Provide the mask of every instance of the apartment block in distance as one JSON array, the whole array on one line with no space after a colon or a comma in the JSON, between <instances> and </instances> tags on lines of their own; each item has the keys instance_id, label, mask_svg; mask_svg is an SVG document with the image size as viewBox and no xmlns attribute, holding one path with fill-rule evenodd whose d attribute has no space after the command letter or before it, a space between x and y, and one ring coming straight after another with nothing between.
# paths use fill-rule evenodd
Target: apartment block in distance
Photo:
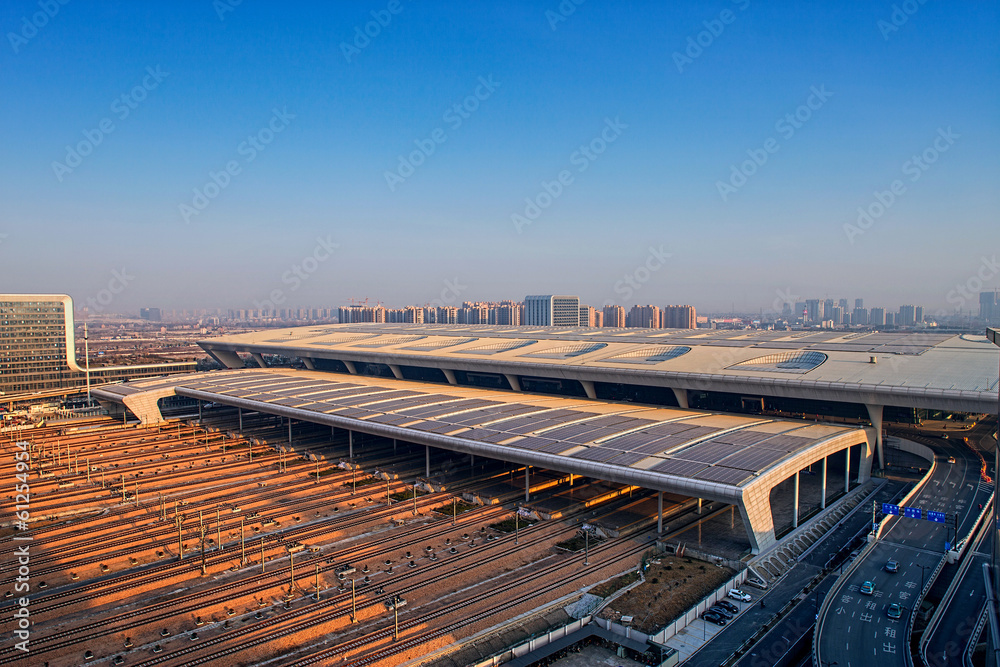
<instances>
[{"instance_id":1,"label":"apartment block in distance","mask_svg":"<svg viewBox=\"0 0 1000 667\"><path fill-rule=\"evenodd\" d=\"M86 369L76 361L75 350L73 303L70 296L62 294L0 294L0 400L5 401L37 393L56 395L82 390L86 385ZM96 384L196 370L196 362L180 362L129 366L92 366L90 370L91 384Z\"/></svg>"},{"instance_id":2,"label":"apartment block in distance","mask_svg":"<svg viewBox=\"0 0 1000 667\"><path fill-rule=\"evenodd\" d=\"M525 317L524 324L532 326L555 326L574 327L579 326L579 297L562 295L527 295L525 299Z\"/></svg>"}]
</instances>

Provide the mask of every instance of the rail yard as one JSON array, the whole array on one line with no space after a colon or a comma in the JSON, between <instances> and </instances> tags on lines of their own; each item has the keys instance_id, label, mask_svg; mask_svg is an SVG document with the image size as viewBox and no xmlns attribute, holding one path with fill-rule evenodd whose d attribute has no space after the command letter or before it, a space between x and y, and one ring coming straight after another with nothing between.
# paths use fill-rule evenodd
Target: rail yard
<instances>
[{"instance_id":1,"label":"rail yard","mask_svg":"<svg viewBox=\"0 0 1000 667\"><path fill-rule=\"evenodd\" d=\"M0 541L6 631L12 631L10 610L27 594L31 621L29 654L10 646L0 653L0 664L65 666L87 664L164 665L397 665L418 659L635 567L656 533L646 524L620 537L596 540L584 550L564 547L578 535L582 524L642 500L605 492L606 502L586 502L588 481L531 471L537 488L554 497L572 488L581 500L546 522L516 509L524 495L524 468L446 452L426 478L423 447L356 433L349 449L347 434L314 424L300 427L290 447L280 417L216 408L202 418L172 419L155 427L124 423L106 418L65 422L5 434L0 441L6 451L0 467L14 481L18 450L30 453L30 523L18 529L13 483L9 488ZM19 550L30 545L29 591L15 590ZM705 518L686 507L672 525L693 526ZM489 496L483 505L468 500Z\"/></svg>"}]
</instances>

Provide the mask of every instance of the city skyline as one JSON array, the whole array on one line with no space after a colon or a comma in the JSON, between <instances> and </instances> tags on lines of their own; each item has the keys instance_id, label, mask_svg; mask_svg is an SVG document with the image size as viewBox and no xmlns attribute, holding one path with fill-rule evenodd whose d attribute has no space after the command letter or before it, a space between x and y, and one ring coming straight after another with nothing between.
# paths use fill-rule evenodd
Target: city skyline
<instances>
[{"instance_id":1,"label":"city skyline","mask_svg":"<svg viewBox=\"0 0 1000 667\"><path fill-rule=\"evenodd\" d=\"M977 308L960 290L997 287L996 244L998 113L996 6L918 4L916 14L893 18L893 3L846 7L763 5L737 0L663 7L647 2L624 9L586 3L565 16L557 2L527 2L487 8L403 2L362 7L307 5L298 12L234 3L117 8L112 5L66 5L36 26L37 2L10 2L0 9L7 45L0 55L6 97L19 100L1 112L9 130L0 189L9 205L0 221L0 260L7 292L70 292L79 303L114 285L116 308L206 306L267 300L276 289L291 303L339 303L376 294L397 303L433 302L450 281L489 301L533 292L573 293L596 307L610 301L689 302L708 312L757 311L783 293L824 297L834 275L841 292L888 304L923 302L928 311ZM242 47L263 33L253 53Z\"/></svg>"}]
</instances>

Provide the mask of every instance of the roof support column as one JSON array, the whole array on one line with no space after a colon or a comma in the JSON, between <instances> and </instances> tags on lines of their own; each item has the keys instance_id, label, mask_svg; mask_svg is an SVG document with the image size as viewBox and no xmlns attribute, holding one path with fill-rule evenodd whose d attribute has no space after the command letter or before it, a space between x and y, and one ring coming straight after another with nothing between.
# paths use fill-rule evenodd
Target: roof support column
<instances>
[{"instance_id":1,"label":"roof support column","mask_svg":"<svg viewBox=\"0 0 1000 667\"><path fill-rule=\"evenodd\" d=\"M798 527L799 512L800 486L800 471L796 470L794 474L794 492L793 511L792 528L794 529Z\"/></svg>"},{"instance_id":2,"label":"roof support column","mask_svg":"<svg viewBox=\"0 0 1000 667\"><path fill-rule=\"evenodd\" d=\"M673 392L678 404L680 408L685 409L689 409L689 404L688 397L686 389L678 388L671 388Z\"/></svg>"},{"instance_id":3,"label":"roof support column","mask_svg":"<svg viewBox=\"0 0 1000 667\"><path fill-rule=\"evenodd\" d=\"M697 506L697 514L700 515L702 514L702 498L699 497L697 500L698 501Z\"/></svg>"},{"instance_id":4,"label":"roof support column","mask_svg":"<svg viewBox=\"0 0 1000 667\"><path fill-rule=\"evenodd\" d=\"M822 461L821 477L821 493L820 508L821 510L826 508L827 484L827 469L828 457L824 457Z\"/></svg>"},{"instance_id":5,"label":"roof support column","mask_svg":"<svg viewBox=\"0 0 1000 667\"><path fill-rule=\"evenodd\" d=\"M312 371L316 370L313 362L311 358L307 357L301 357L303 363L308 370Z\"/></svg>"},{"instance_id":6,"label":"roof support column","mask_svg":"<svg viewBox=\"0 0 1000 667\"><path fill-rule=\"evenodd\" d=\"M844 490L845 494L849 492L850 488L850 462L851 464L850 455L850 447L848 447L844 450L845 452L845 469L844 486Z\"/></svg>"},{"instance_id":7,"label":"roof support column","mask_svg":"<svg viewBox=\"0 0 1000 667\"><path fill-rule=\"evenodd\" d=\"M880 469L884 469L885 465L882 433L883 413L883 405L867 404L866 405L871 423L876 432L876 448Z\"/></svg>"},{"instance_id":8,"label":"roof support column","mask_svg":"<svg viewBox=\"0 0 1000 667\"><path fill-rule=\"evenodd\" d=\"M442 368L442 371L447 380L450 385L458 385L457 380L454 371L450 369Z\"/></svg>"},{"instance_id":9,"label":"roof support column","mask_svg":"<svg viewBox=\"0 0 1000 667\"><path fill-rule=\"evenodd\" d=\"M349 458L353 459L354 456L353 451L353 431L348 429Z\"/></svg>"},{"instance_id":10,"label":"roof support column","mask_svg":"<svg viewBox=\"0 0 1000 667\"><path fill-rule=\"evenodd\" d=\"M663 531L663 493L661 490L658 494L658 511L657 534L661 535Z\"/></svg>"},{"instance_id":11,"label":"roof support column","mask_svg":"<svg viewBox=\"0 0 1000 667\"><path fill-rule=\"evenodd\" d=\"M530 498L530 466L526 465L525 468L525 503L529 502Z\"/></svg>"},{"instance_id":12,"label":"roof support column","mask_svg":"<svg viewBox=\"0 0 1000 667\"><path fill-rule=\"evenodd\" d=\"M351 375L358 375L357 370L354 362L345 360L343 362Z\"/></svg>"},{"instance_id":13,"label":"roof support column","mask_svg":"<svg viewBox=\"0 0 1000 667\"><path fill-rule=\"evenodd\" d=\"M395 378L396 379L400 380L404 379L401 370L399 366L394 364L390 364L388 365Z\"/></svg>"},{"instance_id":14,"label":"roof support column","mask_svg":"<svg viewBox=\"0 0 1000 667\"><path fill-rule=\"evenodd\" d=\"M288 443L291 448L292 442L292 421L290 417L288 419Z\"/></svg>"},{"instance_id":15,"label":"roof support column","mask_svg":"<svg viewBox=\"0 0 1000 667\"><path fill-rule=\"evenodd\" d=\"M425 445L425 478L430 478L430 447Z\"/></svg>"},{"instance_id":16,"label":"roof support column","mask_svg":"<svg viewBox=\"0 0 1000 667\"><path fill-rule=\"evenodd\" d=\"M261 354L257 352L254 352L250 354L254 360L259 366L261 368L267 368L267 365L264 360Z\"/></svg>"},{"instance_id":17,"label":"roof support column","mask_svg":"<svg viewBox=\"0 0 1000 667\"><path fill-rule=\"evenodd\" d=\"M520 392L521 388L519 380L517 376L513 374L504 374L513 391Z\"/></svg>"},{"instance_id":18,"label":"roof support column","mask_svg":"<svg viewBox=\"0 0 1000 667\"><path fill-rule=\"evenodd\" d=\"M589 399L596 400L597 398L595 386L593 381L585 380L580 380L581 383Z\"/></svg>"},{"instance_id":19,"label":"roof support column","mask_svg":"<svg viewBox=\"0 0 1000 667\"><path fill-rule=\"evenodd\" d=\"M202 401L199 399L197 399L199 414L199 422L201 422L203 416L202 411Z\"/></svg>"}]
</instances>

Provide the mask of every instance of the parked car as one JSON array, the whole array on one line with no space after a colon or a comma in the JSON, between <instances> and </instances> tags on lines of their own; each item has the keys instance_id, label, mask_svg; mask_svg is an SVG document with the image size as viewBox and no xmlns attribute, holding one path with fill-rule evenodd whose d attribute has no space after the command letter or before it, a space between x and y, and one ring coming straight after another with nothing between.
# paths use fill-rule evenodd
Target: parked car
<instances>
[{"instance_id":1,"label":"parked car","mask_svg":"<svg viewBox=\"0 0 1000 667\"><path fill-rule=\"evenodd\" d=\"M887 616L892 619L900 619L902 614L902 609L900 605L896 603L893 603L888 606L887 611Z\"/></svg>"},{"instance_id":2,"label":"parked car","mask_svg":"<svg viewBox=\"0 0 1000 667\"><path fill-rule=\"evenodd\" d=\"M744 592L740 589L730 589L727 594L728 597L744 602L751 602L752 598L750 595Z\"/></svg>"},{"instance_id":3,"label":"parked car","mask_svg":"<svg viewBox=\"0 0 1000 667\"><path fill-rule=\"evenodd\" d=\"M736 605L728 601L723 599L718 601L715 606L723 607L732 613L736 615L739 611L739 607Z\"/></svg>"},{"instance_id":4,"label":"parked car","mask_svg":"<svg viewBox=\"0 0 1000 667\"><path fill-rule=\"evenodd\" d=\"M717 625L722 626L726 624L726 619L719 613L709 609L701 615L703 619Z\"/></svg>"},{"instance_id":5,"label":"parked car","mask_svg":"<svg viewBox=\"0 0 1000 667\"><path fill-rule=\"evenodd\" d=\"M884 568L886 572L894 573L898 572L899 566L898 561L889 559L885 564Z\"/></svg>"},{"instance_id":6,"label":"parked car","mask_svg":"<svg viewBox=\"0 0 1000 667\"><path fill-rule=\"evenodd\" d=\"M732 619L734 617L733 613L717 604L714 604L708 611L714 611L721 615L728 620Z\"/></svg>"},{"instance_id":7,"label":"parked car","mask_svg":"<svg viewBox=\"0 0 1000 667\"><path fill-rule=\"evenodd\" d=\"M868 595L873 595L875 591L875 585L870 581L866 581L861 585L860 590L861 594Z\"/></svg>"}]
</instances>

